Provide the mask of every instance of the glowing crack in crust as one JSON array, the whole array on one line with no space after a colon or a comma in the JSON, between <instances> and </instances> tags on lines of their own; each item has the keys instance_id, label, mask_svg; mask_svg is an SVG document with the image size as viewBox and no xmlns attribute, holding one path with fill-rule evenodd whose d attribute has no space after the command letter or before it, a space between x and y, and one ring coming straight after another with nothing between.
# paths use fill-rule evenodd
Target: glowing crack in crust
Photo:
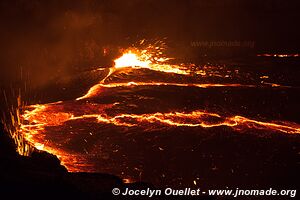
<instances>
[{"instance_id":1,"label":"glowing crack in crust","mask_svg":"<svg viewBox=\"0 0 300 200\"><path fill-rule=\"evenodd\" d=\"M300 55L300 54L270 54L264 53L266 54L257 54L257 57L276 57L280 58L295 57L299 57Z\"/></svg>"},{"instance_id":2,"label":"glowing crack in crust","mask_svg":"<svg viewBox=\"0 0 300 200\"><path fill-rule=\"evenodd\" d=\"M289 134L300 134L300 125L287 122L280 122L276 123L270 122L264 122L251 119L241 116L237 116L225 117L218 114L200 110L196 110L191 112L174 112L164 113L134 114L127 114L125 113L112 116L105 114L103 109L103 113L85 114L76 116L73 114L57 111L56 104L51 104L49 105L38 105L30 106L35 109L29 111L27 110L23 116L25 120L32 123L31 125L22 124L21 129L25 134L30 133L26 138L30 140L35 134L32 133L37 133L42 130L47 126L58 126L68 121L93 118L97 120L98 122L112 124L116 126L143 126L143 124L152 123L163 124L171 126L201 127L208 128L222 126L226 126L239 129L248 128L267 129L273 131L278 131ZM113 105L105 105L104 108L111 108Z\"/></svg>"},{"instance_id":3,"label":"glowing crack in crust","mask_svg":"<svg viewBox=\"0 0 300 200\"><path fill-rule=\"evenodd\" d=\"M90 88L90 90L83 96L76 99L76 100L80 100L93 97L98 95L102 87L103 88L111 88L120 87L139 86L168 86L187 87L196 87L201 88L220 87L256 87L253 85L231 84L193 84L177 83L157 82L127 82L125 83L113 83L105 84L101 83L97 84Z\"/></svg>"}]
</instances>

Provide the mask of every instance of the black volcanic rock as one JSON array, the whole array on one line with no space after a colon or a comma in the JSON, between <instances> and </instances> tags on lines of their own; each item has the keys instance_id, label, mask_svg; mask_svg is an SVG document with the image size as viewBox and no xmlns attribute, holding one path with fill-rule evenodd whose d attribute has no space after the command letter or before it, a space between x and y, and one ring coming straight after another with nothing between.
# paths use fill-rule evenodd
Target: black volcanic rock
<instances>
[{"instance_id":1,"label":"black volcanic rock","mask_svg":"<svg viewBox=\"0 0 300 200\"><path fill-rule=\"evenodd\" d=\"M0 157L13 156L17 156L17 153L15 149L15 145L14 145L12 140L9 136L8 134L4 134L4 127L2 123L0 123L0 139L1 143L0 148Z\"/></svg>"},{"instance_id":2,"label":"black volcanic rock","mask_svg":"<svg viewBox=\"0 0 300 200\"><path fill-rule=\"evenodd\" d=\"M67 172L66 168L61 165L60 162L56 156L48 153L44 151L34 151L31 155L31 160L34 165L40 170L45 170L54 173L63 173Z\"/></svg>"}]
</instances>

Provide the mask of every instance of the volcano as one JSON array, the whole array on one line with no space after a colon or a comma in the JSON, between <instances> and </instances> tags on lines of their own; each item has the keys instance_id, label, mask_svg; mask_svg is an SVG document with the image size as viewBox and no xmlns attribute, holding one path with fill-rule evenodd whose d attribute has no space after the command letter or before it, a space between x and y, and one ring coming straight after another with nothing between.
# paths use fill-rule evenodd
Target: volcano
<instances>
[{"instance_id":1,"label":"volcano","mask_svg":"<svg viewBox=\"0 0 300 200\"><path fill-rule=\"evenodd\" d=\"M268 157L294 140L299 140L300 126L296 121L288 120L270 115L270 111L276 103L265 103L273 101L269 96L276 96L276 102L282 101L281 93L289 93L293 94L300 89L291 83L276 83L273 75L266 70L248 70L235 65L217 66L210 65L198 66L194 64L184 63L174 64L174 59L165 57L160 47L150 46L145 49L131 48L123 51L123 55L114 61L114 66L107 68L99 68L102 74L98 83L90 87L86 93L73 100L59 101L51 103L31 105L24 108L21 119L22 123L19 131L29 143L38 149L46 151L57 156L65 167L71 172L103 172L113 174L121 177L128 182L145 181L160 186L176 185L187 186L206 183L218 184L215 176L219 170L226 171L223 175L228 178L236 175L240 176L245 173L256 173L256 163L247 163L256 160L257 155L262 159L259 163L264 165L263 169L266 174L269 169L283 161ZM296 147L292 144L289 148L295 156ZM249 160L239 159L246 154ZM275 141L273 145L265 146L270 141ZM252 168L245 172L245 168ZM234 177L232 181L238 182Z\"/></svg>"}]
</instances>

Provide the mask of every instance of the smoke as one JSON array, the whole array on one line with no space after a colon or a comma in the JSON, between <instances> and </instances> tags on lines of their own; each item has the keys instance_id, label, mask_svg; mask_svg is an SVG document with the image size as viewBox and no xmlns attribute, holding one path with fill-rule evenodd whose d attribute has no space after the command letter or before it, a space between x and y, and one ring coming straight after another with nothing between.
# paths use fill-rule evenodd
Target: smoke
<instances>
[{"instance_id":1,"label":"smoke","mask_svg":"<svg viewBox=\"0 0 300 200\"><path fill-rule=\"evenodd\" d=\"M147 37L151 38L160 35L167 35L166 28L160 28L165 26L159 21L157 16L152 16L155 9L153 1L143 2L134 0L128 1L97 1L93 0L81 1L47 1L35 0L31 1L21 0L13 1L1 1L1 23L4 28L1 34L1 73L0 77L3 82L18 80L20 76L27 76L33 86L41 86L50 82L58 78L67 80L68 75L75 71L81 71L92 66L109 65L116 48L120 46L127 46L134 42L138 39ZM108 49L110 54L103 55L104 49ZM170 28L169 33L176 31ZM162 10L159 12L163 13L166 11Z\"/></svg>"},{"instance_id":2,"label":"smoke","mask_svg":"<svg viewBox=\"0 0 300 200\"><path fill-rule=\"evenodd\" d=\"M100 47L91 33L91 29L96 36L100 29L93 29L101 24L101 20L100 15L94 15L83 9L70 9L65 5L57 2L31 1L16 1L11 3L11 2L2 3L2 15L5 15L4 20L5 28L1 38L2 41L1 52L2 67L1 65L2 74L1 78L11 80L16 79L19 73L28 73L31 80L32 84L37 85L43 84L57 76L63 77L76 67L85 62L92 61L96 56L95 52L98 51L100 56ZM82 2L78 8L84 6ZM99 35L101 38L101 30Z\"/></svg>"}]
</instances>

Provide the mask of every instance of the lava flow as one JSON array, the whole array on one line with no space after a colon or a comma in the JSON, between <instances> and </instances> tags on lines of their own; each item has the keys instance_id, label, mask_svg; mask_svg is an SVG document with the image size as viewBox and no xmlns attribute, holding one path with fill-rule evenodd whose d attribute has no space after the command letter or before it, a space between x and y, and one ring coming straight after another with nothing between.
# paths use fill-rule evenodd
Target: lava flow
<instances>
[{"instance_id":1,"label":"lava flow","mask_svg":"<svg viewBox=\"0 0 300 200\"><path fill-rule=\"evenodd\" d=\"M113 89L124 88L128 91L134 87L147 89L155 87L176 87L184 89L189 88L199 88L204 89L220 87L229 88L255 88L261 86L254 84L228 83L200 83L201 79L208 74L209 77L213 77L214 73L205 70L205 68L198 68L193 65L188 65L182 64L176 65L168 63L170 59L162 56L162 54L158 48L145 49L141 50L131 48L123 53L123 55L115 60L115 65L110 68L107 75L95 85L90 88L87 93L75 100L39 105L33 105L26 107L22 115L22 122L20 126L20 132L24 135L25 139L38 149L47 151L58 156L59 158L69 171L98 171L85 158L82 153L72 150L69 143L72 137L84 132L93 135L93 126L98 127L100 132L109 126L110 128L127 132L136 128L142 132L148 130L161 130L170 129L178 127L189 127L195 129L204 129L218 127L227 127L237 132L247 129L257 129L286 134L300 134L300 125L291 122L279 121L261 121L234 114L228 115L222 114L215 112L210 112L206 109L182 110L177 110L171 107L163 111L159 110L153 111L158 101L140 110L137 101L145 101L151 99L147 97L139 96L131 100L136 103L128 103L129 96L120 95L114 91L109 91ZM169 80L157 81L114 81L114 75L130 71L136 71L139 70L148 70L154 73L162 73L168 75L174 75L182 77L180 82L168 81ZM196 77L199 82L185 83L183 81L191 77ZM86 155L93 156L97 154L84 149ZM160 52L152 54L155 49ZM228 74L224 74L223 77L228 77ZM76 131L72 129L79 127ZM214 74L219 77L219 73ZM108 91L111 92L108 97ZM138 79L142 77L134 77Z\"/></svg>"},{"instance_id":2,"label":"lava flow","mask_svg":"<svg viewBox=\"0 0 300 200\"><path fill-rule=\"evenodd\" d=\"M265 53L267 54L257 54L258 57L276 57L280 58L295 57L299 57L300 54L269 54Z\"/></svg>"}]
</instances>

